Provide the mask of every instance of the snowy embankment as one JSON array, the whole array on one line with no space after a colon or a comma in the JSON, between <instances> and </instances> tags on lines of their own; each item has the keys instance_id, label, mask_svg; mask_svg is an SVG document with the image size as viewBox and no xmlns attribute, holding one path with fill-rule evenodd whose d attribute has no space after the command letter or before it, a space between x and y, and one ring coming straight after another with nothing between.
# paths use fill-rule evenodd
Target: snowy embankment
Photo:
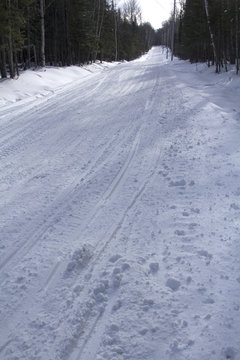
<instances>
[{"instance_id":1,"label":"snowy embankment","mask_svg":"<svg viewBox=\"0 0 240 360\"><path fill-rule=\"evenodd\" d=\"M0 110L0 220L1 224L0 253L0 359L7 360L210 360L240 359L240 241L240 79L232 73L218 75L203 65L194 65L175 59L173 63L166 60L161 48L154 48L140 60L109 67L104 70L70 83L51 85L51 93L42 91L51 80L45 80L38 94L38 86L34 81L21 101L16 101L19 95L7 96L14 81L2 81L0 92L2 103ZM53 77L55 71L50 69L43 75ZM59 71L67 79L68 68ZM25 87L25 74L18 81Z\"/></svg>"},{"instance_id":2,"label":"snowy embankment","mask_svg":"<svg viewBox=\"0 0 240 360\"><path fill-rule=\"evenodd\" d=\"M65 90L68 85L72 86L73 82L76 83L80 82L92 75L96 74L112 67L120 63L99 62L93 63L95 64L80 66L74 66L62 68L63 67L53 67L39 68L35 70L28 70L21 73L20 77L13 80L9 79L0 81L0 106L10 105L16 102L23 101L32 102L36 99L39 99L53 95Z\"/></svg>"}]
</instances>

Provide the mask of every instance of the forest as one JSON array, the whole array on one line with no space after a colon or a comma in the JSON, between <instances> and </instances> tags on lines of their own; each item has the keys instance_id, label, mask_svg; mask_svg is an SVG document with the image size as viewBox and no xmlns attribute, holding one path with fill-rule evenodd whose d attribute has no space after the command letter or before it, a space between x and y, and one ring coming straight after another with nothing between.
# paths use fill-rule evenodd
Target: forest
<instances>
[{"instance_id":1,"label":"forest","mask_svg":"<svg viewBox=\"0 0 240 360\"><path fill-rule=\"evenodd\" d=\"M180 9L176 9L169 20L164 23L162 28L157 31L157 43L170 47L175 55L183 59L188 59L192 62L206 62L210 65L215 65L217 74L222 71L228 71L229 64L235 64L237 74L239 71L239 52L240 38L239 34L240 30L239 22L240 0L180 0Z\"/></svg>"},{"instance_id":2,"label":"forest","mask_svg":"<svg viewBox=\"0 0 240 360\"><path fill-rule=\"evenodd\" d=\"M0 72L2 78L6 78L9 74L11 78L19 75L19 71L38 66L62 66L79 65L100 60L112 61L121 60L132 60L150 49L155 40L155 31L149 23L142 23L141 16L141 10L136 0L127 0L120 9L113 0L109 1L105 0L0 0Z\"/></svg>"},{"instance_id":3,"label":"forest","mask_svg":"<svg viewBox=\"0 0 240 360\"><path fill-rule=\"evenodd\" d=\"M172 54L182 59L188 59L192 62L205 62L216 67L216 72L228 71L229 64L236 64L236 73L239 73L239 59L240 31L239 20L240 0L186 0L172 1L175 5L170 18L164 22L159 30L155 31L150 23L142 23L141 9L137 0L128 0L119 8L114 0L0 0L0 74L2 78L19 76L19 71L40 66L68 66L94 62L98 60L112 61L131 60L138 57L147 51L154 45L162 45L172 50Z\"/></svg>"}]
</instances>

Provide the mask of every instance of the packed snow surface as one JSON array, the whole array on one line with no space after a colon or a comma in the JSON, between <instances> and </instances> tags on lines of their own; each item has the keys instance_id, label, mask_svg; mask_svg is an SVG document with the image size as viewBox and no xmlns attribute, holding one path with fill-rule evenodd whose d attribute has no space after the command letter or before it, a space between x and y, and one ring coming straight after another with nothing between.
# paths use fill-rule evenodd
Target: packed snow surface
<instances>
[{"instance_id":1,"label":"packed snow surface","mask_svg":"<svg viewBox=\"0 0 240 360\"><path fill-rule=\"evenodd\" d=\"M100 71L73 68L62 70L57 69L25 73L17 80L8 80L0 83L1 104L0 115L0 222L1 226L0 243L0 359L5 360L208 360L240 359L240 91L240 80L232 73L217 75L203 65L194 65L175 59L171 64L161 48L154 48L140 60L110 66L97 65ZM61 76L66 78L61 84Z\"/></svg>"}]
</instances>

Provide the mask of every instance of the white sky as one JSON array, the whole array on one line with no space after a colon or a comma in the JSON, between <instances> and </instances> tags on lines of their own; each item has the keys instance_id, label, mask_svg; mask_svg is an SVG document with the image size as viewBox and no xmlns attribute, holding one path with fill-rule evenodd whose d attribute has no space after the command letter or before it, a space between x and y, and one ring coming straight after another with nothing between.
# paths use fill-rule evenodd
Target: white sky
<instances>
[{"instance_id":1,"label":"white sky","mask_svg":"<svg viewBox=\"0 0 240 360\"><path fill-rule=\"evenodd\" d=\"M170 14L173 9L173 0L138 0L139 4L141 7L142 11L143 21L147 21L151 23L152 26L156 29L160 28L162 24L163 21L167 20L170 16Z\"/></svg>"},{"instance_id":2,"label":"white sky","mask_svg":"<svg viewBox=\"0 0 240 360\"><path fill-rule=\"evenodd\" d=\"M152 26L156 29L160 28L162 24L162 22L169 19L171 11L173 10L173 4L174 0L138 0L138 2L142 10L142 15L144 23L145 22L150 22ZM126 1L124 0L119 0L116 2L120 5L121 5Z\"/></svg>"}]
</instances>

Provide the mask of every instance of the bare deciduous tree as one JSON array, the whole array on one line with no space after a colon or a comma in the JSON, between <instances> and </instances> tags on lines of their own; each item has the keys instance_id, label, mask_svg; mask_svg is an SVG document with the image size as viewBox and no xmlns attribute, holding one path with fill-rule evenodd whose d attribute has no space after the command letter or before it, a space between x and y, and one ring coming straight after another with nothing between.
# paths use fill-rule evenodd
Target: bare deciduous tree
<instances>
[{"instance_id":1,"label":"bare deciduous tree","mask_svg":"<svg viewBox=\"0 0 240 360\"><path fill-rule=\"evenodd\" d=\"M141 8L137 0L128 0L124 3L123 8L123 10L124 16L127 20L131 22L131 23L135 21L137 22L141 22Z\"/></svg>"}]
</instances>

